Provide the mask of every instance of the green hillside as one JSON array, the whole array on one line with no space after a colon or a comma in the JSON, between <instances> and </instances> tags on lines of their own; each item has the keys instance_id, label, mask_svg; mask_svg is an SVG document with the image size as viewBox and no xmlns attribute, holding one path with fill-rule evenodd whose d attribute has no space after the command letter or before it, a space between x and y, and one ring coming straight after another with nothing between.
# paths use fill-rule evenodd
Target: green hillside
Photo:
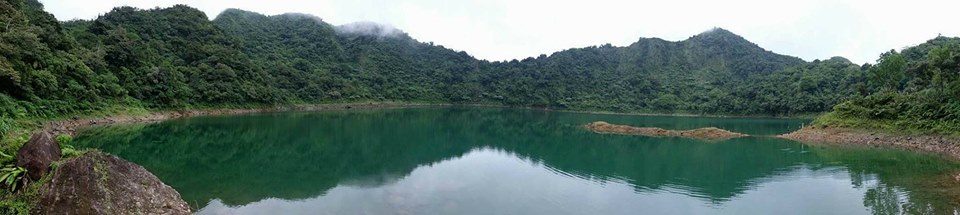
<instances>
[{"instance_id":1,"label":"green hillside","mask_svg":"<svg viewBox=\"0 0 960 215\"><path fill-rule=\"evenodd\" d=\"M937 37L922 44L907 48L900 52L893 50L882 55L877 64L869 68L869 81L870 93L852 99L836 106L833 111L817 119L817 124L821 126L832 126L877 129L901 133L942 134L960 135L960 38Z\"/></svg>"},{"instance_id":2,"label":"green hillside","mask_svg":"<svg viewBox=\"0 0 960 215\"><path fill-rule=\"evenodd\" d=\"M0 115L6 125L19 118L43 118L81 114L115 106L136 106L150 109L263 106L326 102L405 101L465 104L489 104L559 109L631 112L786 116L822 113L849 99L857 98L837 108L834 118L900 119L900 108L884 116L867 116L876 105L866 102L894 95L871 79L886 64L860 66L838 57L807 62L798 58L770 52L727 30L715 28L678 42L646 37L624 47L605 45L568 49L547 55L507 61L490 62L428 42L420 42L398 29L374 23L356 23L334 26L317 17L304 14L265 15L230 8L212 20L199 10L182 5L167 8L143 9L119 7L95 19L59 22L34 0L4 0L0 6L5 26L0 43ZM906 117L934 120L956 116L949 107L956 78L955 38L939 38L902 52L908 68L894 93L907 99L927 98L924 108L943 106L934 115Z\"/></svg>"}]
</instances>

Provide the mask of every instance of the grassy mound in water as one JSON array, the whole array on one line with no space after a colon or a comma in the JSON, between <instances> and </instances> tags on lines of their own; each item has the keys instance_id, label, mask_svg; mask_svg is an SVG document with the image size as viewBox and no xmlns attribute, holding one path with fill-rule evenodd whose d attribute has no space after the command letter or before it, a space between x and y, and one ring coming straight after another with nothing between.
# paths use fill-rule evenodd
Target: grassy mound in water
<instances>
[{"instance_id":1,"label":"grassy mound in water","mask_svg":"<svg viewBox=\"0 0 960 215\"><path fill-rule=\"evenodd\" d=\"M714 127L710 127L687 130L669 130L661 128L651 127L636 127L624 125L618 125L612 124L602 121L597 121L585 125L585 127L595 132L600 133L623 134L628 135L638 135L656 137L663 137L667 136L684 137L709 140L722 140L747 136L749 135L734 132Z\"/></svg>"}]
</instances>

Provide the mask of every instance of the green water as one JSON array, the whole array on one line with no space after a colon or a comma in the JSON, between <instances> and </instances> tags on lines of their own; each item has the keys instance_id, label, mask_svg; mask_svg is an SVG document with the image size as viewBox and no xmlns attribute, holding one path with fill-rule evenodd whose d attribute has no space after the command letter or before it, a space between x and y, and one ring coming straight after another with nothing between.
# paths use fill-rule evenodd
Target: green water
<instances>
[{"instance_id":1,"label":"green water","mask_svg":"<svg viewBox=\"0 0 960 215\"><path fill-rule=\"evenodd\" d=\"M175 188L198 214L841 214L956 213L956 199L946 197L941 180L944 174L958 170L958 165L934 156L886 149L805 145L786 140L762 136L789 132L807 121L799 120L606 115L492 108L413 108L403 109L284 113L191 118L144 125L126 125L94 128L81 132L76 139L78 146L97 148L141 165ZM579 126L599 119L617 124L683 129L713 126L758 136L714 142L680 138L658 138L591 133Z\"/></svg>"}]
</instances>

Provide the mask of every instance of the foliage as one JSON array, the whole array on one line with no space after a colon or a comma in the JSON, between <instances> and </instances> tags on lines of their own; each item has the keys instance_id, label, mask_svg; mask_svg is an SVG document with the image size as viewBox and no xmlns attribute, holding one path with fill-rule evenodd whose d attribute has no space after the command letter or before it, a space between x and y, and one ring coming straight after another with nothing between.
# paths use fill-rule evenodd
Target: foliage
<instances>
[{"instance_id":1,"label":"foliage","mask_svg":"<svg viewBox=\"0 0 960 215\"><path fill-rule=\"evenodd\" d=\"M58 143L60 147L64 147L69 146L72 142L73 139L71 135L65 134L60 134L56 136L57 143Z\"/></svg>"},{"instance_id":2,"label":"foliage","mask_svg":"<svg viewBox=\"0 0 960 215\"><path fill-rule=\"evenodd\" d=\"M10 131L14 129L14 123L12 119L10 118L0 118L0 137L2 137Z\"/></svg>"},{"instance_id":3,"label":"foliage","mask_svg":"<svg viewBox=\"0 0 960 215\"><path fill-rule=\"evenodd\" d=\"M74 145L72 145L72 143L73 137L67 134L59 134L61 135L57 135L56 139L59 146L61 150L62 157L66 158L68 157L72 157L80 154L80 151L76 149Z\"/></svg>"},{"instance_id":4,"label":"foliage","mask_svg":"<svg viewBox=\"0 0 960 215\"><path fill-rule=\"evenodd\" d=\"M18 215L22 214L24 215L29 214L29 206L27 203L23 202L0 200L0 214L8 215Z\"/></svg>"},{"instance_id":5,"label":"foliage","mask_svg":"<svg viewBox=\"0 0 960 215\"><path fill-rule=\"evenodd\" d=\"M476 59L464 52L418 41L399 30L373 23L355 23L335 27L316 17L302 14L265 15L234 9L226 10L210 22L201 11L182 5L144 10L129 7L118 7L94 20L79 20L60 23L43 21L19 23L24 28L37 27L50 30L42 33L62 38L54 41L34 41L31 46L59 48L37 50L65 54L62 61L75 63L75 67L59 66L45 69L36 77L47 77L37 89L22 85L11 85L0 94L0 102L6 103L0 115L12 118L34 117L47 118L100 109L131 99L149 108L182 108L233 105L237 106L362 101L414 101L448 103L478 103L583 110L769 115L788 115L822 112L850 95L852 83L862 81L854 65L844 60L806 63L797 58L772 53L726 30L714 29L678 42L671 42L653 38L643 38L625 48L606 45L572 49L522 60L492 62ZM40 8L23 7L20 3L40 4L30 0L5 2L14 10L9 16L52 18ZM28 92L45 91L85 92L71 89L88 89L94 93L58 96ZM842 68L843 76L831 76L830 70ZM18 80L23 74L16 73L8 80ZM4 57L11 59L20 55L4 53ZM2 40L11 45L23 45L10 40ZM19 58L10 62L31 62ZM29 59L54 59L49 56Z\"/></svg>"},{"instance_id":6,"label":"foliage","mask_svg":"<svg viewBox=\"0 0 960 215\"><path fill-rule=\"evenodd\" d=\"M945 131L955 128L955 100L958 89L956 43L954 38L938 38L913 48L884 53L877 65L858 66L840 57L811 62L770 52L731 32L718 28L675 42L645 37L626 47L606 45L575 48L533 58L494 62L476 59L467 53L416 40L398 29L373 23L355 23L335 27L316 17L302 14L265 15L234 9L226 10L211 21L199 10L182 5L146 10L121 6L93 20L78 20L59 23L34 0L8 0L0 2L5 28L0 31L0 132L7 132L11 120L27 118L44 119L103 111L111 107L178 108L284 105L288 104L363 101L404 101L489 104L580 110L637 112L790 116L830 111L832 106L854 99L836 108L838 118L875 117L870 120L895 121L902 126ZM876 95L883 90L903 95Z\"/></svg>"},{"instance_id":7,"label":"foliage","mask_svg":"<svg viewBox=\"0 0 960 215\"><path fill-rule=\"evenodd\" d=\"M906 62L905 58L894 50L889 51L889 52L882 54L880 59L878 60L878 64L870 68L870 82L874 85L884 90L888 90L892 91L899 90L905 75L904 73L906 69Z\"/></svg>"},{"instance_id":8,"label":"foliage","mask_svg":"<svg viewBox=\"0 0 960 215\"><path fill-rule=\"evenodd\" d=\"M8 164L0 168L0 184L4 185L11 193L17 190L19 186L24 185L28 179L26 176L26 171L23 167L19 167L12 164Z\"/></svg>"},{"instance_id":9,"label":"foliage","mask_svg":"<svg viewBox=\"0 0 960 215\"><path fill-rule=\"evenodd\" d=\"M876 65L871 67L871 81L876 87L869 95L859 96L834 107L834 111L818 120L819 125L881 129L892 131L915 133L960 135L960 82L960 38L938 37L923 44L905 49L900 55L893 51L883 54Z\"/></svg>"},{"instance_id":10,"label":"foliage","mask_svg":"<svg viewBox=\"0 0 960 215\"><path fill-rule=\"evenodd\" d=\"M6 164L13 163L14 159L15 159L14 156L6 154L7 153L0 152L0 165L4 165Z\"/></svg>"}]
</instances>

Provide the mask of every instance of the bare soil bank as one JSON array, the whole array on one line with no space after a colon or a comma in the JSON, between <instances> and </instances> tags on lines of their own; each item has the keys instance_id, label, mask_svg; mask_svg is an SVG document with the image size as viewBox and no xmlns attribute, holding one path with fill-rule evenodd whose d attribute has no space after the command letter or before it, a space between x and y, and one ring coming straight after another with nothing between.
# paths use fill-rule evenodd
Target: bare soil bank
<instances>
[{"instance_id":1,"label":"bare soil bank","mask_svg":"<svg viewBox=\"0 0 960 215\"><path fill-rule=\"evenodd\" d=\"M334 110L359 109L388 108L427 106L450 106L447 104L411 103L373 102L367 103L324 104L299 105L262 108L234 109L217 109L195 110L165 111L153 112L143 115L121 115L87 118L74 117L73 119L49 122L44 125L43 130L49 131L56 134L67 134L74 135L77 129L94 126L104 125L134 123L153 123L171 119L212 115L232 115L256 113L281 112L288 111L311 111Z\"/></svg>"},{"instance_id":2,"label":"bare soil bank","mask_svg":"<svg viewBox=\"0 0 960 215\"><path fill-rule=\"evenodd\" d=\"M806 127L799 130L786 134L778 135L778 137L789 139L802 142L819 143L852 144L876 146L893 147L909 150L940 154L947 156L953 159L960 160L960 138L938 135L902 135L883 133L874 131L842 128L822 128Z\"/></svg>"},{"instance_id":3,"label":"bare soil bank","mask_svg":"<svg viewBox=\"0 0 960 215\"><path fill-rule=\"evenodd\" d=\"M585 125L586 128L598 133L610 133L615 134L638 135L656 137L668 136L685 137L708 140L722 140L740 137L749 136L744 134L733 132L715 127L711 127L688 130L670 130L652 127L637 127L622 125L616 125L601 121L597 121Z\"/></svg>"}]
</instances>

